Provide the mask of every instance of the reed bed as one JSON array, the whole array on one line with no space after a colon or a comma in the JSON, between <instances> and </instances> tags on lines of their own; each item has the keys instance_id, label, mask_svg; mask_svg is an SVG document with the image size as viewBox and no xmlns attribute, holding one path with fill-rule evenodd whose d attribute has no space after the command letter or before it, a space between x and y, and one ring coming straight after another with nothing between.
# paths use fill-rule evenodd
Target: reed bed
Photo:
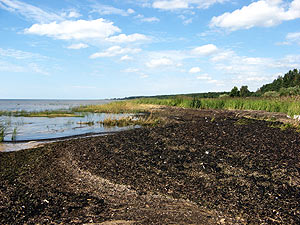
<instances>
[{"instance_id":1,"label":"reed bed","mask_svg":"<svg viewBox=\"0 0 300 225\"><path fill-rule=\"evenodd\" d=\"M148 98L133 100L138 104L154 104L170 106L174 106L188 108L211 109L216 109L239 110L260 110L270 112L277 112L284 113L290 116L300 115L300 102L299 98L286 98L288 97L280 98L219 98L203 98L195 99L197 98L180 97L182 98L164 99Z\"/></svg>"}]
</instances>

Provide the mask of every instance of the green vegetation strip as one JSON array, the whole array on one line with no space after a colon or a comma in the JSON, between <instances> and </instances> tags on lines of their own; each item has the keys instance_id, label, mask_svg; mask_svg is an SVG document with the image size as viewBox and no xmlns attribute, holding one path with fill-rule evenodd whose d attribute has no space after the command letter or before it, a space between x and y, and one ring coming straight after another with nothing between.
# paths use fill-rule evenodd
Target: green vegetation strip
<instances>
[{"instance_id":1,"label":"green vegetation strip","mask_svg":"<svg viewBox=\"0 0 300 225\"><path fill-rule=\"evenodd\" d=\"M84 117L84 115L78 114L74 113L76 112L58 111L45 111L37 112L19 111L0 111L0 116L5 116L24 117L47 117L51 118L60 117Z\"/></svg>"},{"instance_id":2,"label":"green vegetation strip","mask_svg":"<svg viewBox=\"0 0 300 225\"><path fill-rule=\"evenodd\" d=\"M73 109L73 112L84 112L103 113L140 113L149 111L146 108L141 105L140 105L133 101L116 101L107 104L101 105L95 105L81 106Z\"/></svg>"},{"instance_id":3,"label":"green vegetation strip","mask_svg":"<svg viewBox=\"0 0 300 225\"><path fill-rule=\"evenodd\" d=\"M136 104L154 104L161 105L182 107L187 108L210 109L216 109L239 110L260 110L270 112L277 112L284 113L290 116L299 115L300 113L300 100L296 98L289 97L281 98L228 98L201 98L178 97L176 98L168 99L146 98L133 100Z\"/></svg>"},{"instance_id":4,"label":"green vegetation strip","mask_svg":"<svg viewBox=\"0 0 300 225\"><path fill-rule=\"evenodd\" d=\"M160 118L155 117L151 114L148 116L139 116L138 118L128 117L124 117L116 119L112 118L106 118L105 120L98 122L104 126L109 127L115 126L122 127L139 125L140 126L155 126L161 123L162 122Z\"/></svg>"}]
</instances>

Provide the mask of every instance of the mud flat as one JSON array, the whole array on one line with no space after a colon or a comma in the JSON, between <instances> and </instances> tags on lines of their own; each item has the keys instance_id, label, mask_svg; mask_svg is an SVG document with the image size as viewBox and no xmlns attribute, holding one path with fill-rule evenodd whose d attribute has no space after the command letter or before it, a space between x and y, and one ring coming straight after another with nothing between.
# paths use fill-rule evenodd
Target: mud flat
<instances>
[{"instance_id":1,"label":"mud flat","mask_svg":"<svg viewBox=\"0 0 300 225\"><path fill-rule=\"evenodd\" d=\"M279 128L280 123L245 118L241 112L165 108L155 112L168 121L166 124L151 128L141 128L120 132L114 135L84 138L48 144L39 148L6 153L0 152L0 224L153 224L300 224L300 134L290 128L283 130Z\"/></svg>"}]
</instances>

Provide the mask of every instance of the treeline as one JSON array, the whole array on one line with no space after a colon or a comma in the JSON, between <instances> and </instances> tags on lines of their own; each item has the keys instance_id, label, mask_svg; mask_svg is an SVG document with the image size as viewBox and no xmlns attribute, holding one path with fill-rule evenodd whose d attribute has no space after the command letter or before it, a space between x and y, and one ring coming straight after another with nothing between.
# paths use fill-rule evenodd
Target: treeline
<instances>
[{"instance_id":1,"label":"treeline","mask_svg":"<svg viewBox=\"0 0 300 225\"><path fill-rule=\"evenodd\" d=\"M300 95L300 74L298 70L294 69L295 70L291 70L283 76L280 76L271 83L267 84L264 85L255 92L251 92L249 91L247 86L243 86L239 89L236 87L233 88L229 94L230 97L251 97L249 96L256 97L272 97L287 96L291 96Z\"/></svg>"},{"instance_id":2,"label":"treeline","mask_svg":"<svg viewBox=\"0 0 300 225\"><path fill-rule=\"evenodd\" d=\"M261 96L267 96L265 97L271 96L275 96L273 97L279 96L283 96L300 95L300 75L299 70L295 69L291 70L283 76L280 76L271 83L263 85L256 93Z\"/></svg>"},{"instance_id":3,"label":"treeline","mask_svg":"<svg viewBox=\"0 0 300 225\"><path fill-rule=\"evenodd\" d=\"M147 96L136 96L128 97L124 98L124 100L128 100L144 98L144 99L148 98L165 99L172 99L180 97L185 97L202 98L217 98L223 95L225 95L229 96L229 93L231 92L207 92L205 93L197 93L185 94L169 95L165 95Z\"/></svg>"},{"instance_id":4,"label":"treeline","mask_svg":"<svg viewBox=\"0 0 300 225\"><path fill-rule=\"evenodd\" d=\"M291 70L283 76L280 76L271 83L266 84L261 87L255 92L249 91L248 86L235 87L234 86L230 92L218 92L196 93L187 94L169 95L145 96L137 96L122 98L126 100L143 98L170 99L175 99L179 97L207 98L213 98L236 97L270 97L289 96L293 96L300 95L300 72L297 68L293 70ZM122 100L120 99L114 99L117 100Z\"/></svg>"}]
</instances>

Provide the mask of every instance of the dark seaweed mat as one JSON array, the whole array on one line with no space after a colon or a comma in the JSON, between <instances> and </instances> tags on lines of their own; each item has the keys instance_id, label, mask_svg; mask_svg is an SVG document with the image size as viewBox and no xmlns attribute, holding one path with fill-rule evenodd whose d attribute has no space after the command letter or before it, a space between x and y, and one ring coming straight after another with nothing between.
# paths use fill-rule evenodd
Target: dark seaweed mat
<instances>
[{"instance_id":1,"label":"dark seaweed mat","mask_svg":"<svg viewBox=\"0 0 300 225\"><path fill-rule=\"evenodd\" d=\"M8 154L0 153L1 161L1 193L8 193L7 197L0 199L0 211L2 215L20 215L18 207L30 199L36 199L33 207L39 205L38 218L31 210L23 215L19 220L17 216L16 222L39 222L43 219L54 217L56 221L62 218L65 223L72 217L77 216L78 220L86 223L87 219L82 213L58 212L51 206L44 208L42 201L46 192L37 192L32 196L24 194L23 187L15 186L16 181L26 179L26 175L32 179L33 174L28 175L25 171L29 171L39 178L40 188L53 196L55 204L65 198L67 208L74 203L83 209L86 203L84 198L77 194L67 193L60 195L56 192L66 181L54 165L55 157L61 154L71 153L82 168L116 183L129 185L141 195L151 192L169 195L175 198L189 199L201 206L221 212L230 217L232 223L261 223L300 224L300 189L299 162L300 135L292 129L283 131L278 128L270 128L271 122L247 119L247 124L239 124L238 119L231 113L214 112L190 110L167 110L163 114L175 121L162 127L138 129L124 132L111 136L73 140L50 145L39 151L31 150ZM106 208L103 200L98 200L101 204L102 216L98 221L103 221L111 217ZM9 216L0 216L0 223L10 223ZM14 169L9 165L14 159ZM24 168L24 162L28 163L28 168Z\"/></svg>"}]
</instances>

